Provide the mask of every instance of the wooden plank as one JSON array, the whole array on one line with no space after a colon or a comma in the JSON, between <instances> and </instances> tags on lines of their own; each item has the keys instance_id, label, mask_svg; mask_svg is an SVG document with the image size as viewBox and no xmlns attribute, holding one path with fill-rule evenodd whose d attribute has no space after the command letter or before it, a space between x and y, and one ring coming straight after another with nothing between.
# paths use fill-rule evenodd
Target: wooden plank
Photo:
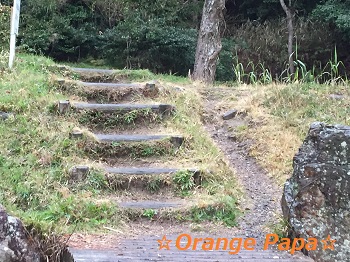
<instances>
[{"instance_id":1,"label":"wooden plank","mask_svg":"<svg viewBox=\"0 0 350 262\"><path fill-rule=\"evenodd\" d=\"M115 168L111 167L112 168L105 168L106 173L115 174L136 175L151 175L168 174L172 174L182 170L191 172L195 173L199 172L199 169L193 168L186 169L172 168L143 168L145 167L140 168L128 167Z\"/></svg>"},{"instance_id":2,"label":"wooden plank","mask_svg":"<svg viewBox=\"0 0 350 262\"><path fill-rule=\"evenodd\" d=\"M104 134L94 134L94 135L98 141L103 142L132 142L141 142L154 141L158 141L166 139L170 139L170 140L180 144L182 144L183 140L182 136L162 135L124 135Z\"/></svg>"},{"instance_id":3,"label":"wooden plank","mask_svg":"<svg viewBox=\"0 0 350 262\"><path fill-rule=\"evenodd\" d=\"M133 245L122 249L131 249L129 250L91 250L87 249L83 250L75 249L69 249L73 255L75 262L111 262L138 261L142 262L147 261L172 261L177 262L210 261L216 261L223 262L235 260L241 262L269 262L273 261L284 262L300 262L313 261L305 257L306 259L293 257L284 252L262 251L246 251L242 250L238 255L231 255L226 251L206 251L198 250L194 251L192 250L186 251L162 250L158 250L157 243L156 241L153 246L147 245Z\"/></svg>"},{"instance_id":4,"label":"wooden plank","mask_svg":"<svg viewBox=\"0 0 350 262\"><path fill-rule=\"evenodd\" d=\"M93 88L126 88L124 87L138 88L145 87L141 85L140 84L124 83L100 83L84 82L80 82L83 86Z\"/></svg>"},{"instance_id":5,"label":"wooden plank","mask_svg":"<svg viewBox=\"0 0 350 262\"><path fill-rule=\"evenodd\" d=\"M151 201L135 201L133 202L121 202L120 201L119 206L124 208L143 209L153 209L170 208L181 207L182 203L176 202L171 202Z\"/></svg>"},{"instance_id":6,"label":"wooden plank","mask_svg":"<svg viewBox=\"0 0 350 262\"><path fill-rule=\"evenodd\" d=\"M96 73L110 75L116 72L114 71L116 70L104 69L87 68L70 68L73 72L80 73Z\"/></svg>"},{"instance_id":7,"label":"wooden plank","mask_svg":"<svg viewBox=\"0 0 350 262\"><path fill-rule=\"evenodd\" d=\"M174 108L172 105L164 104L153 105L151 104L96 104L86 103L74 102L71 106L77 110L85 110L98 111L107 113L111 113L119 111L123 111L126 112L136 110L140 110L147 109L158 112L163 113L174 110Z\"/></svg>"}]
</instances>

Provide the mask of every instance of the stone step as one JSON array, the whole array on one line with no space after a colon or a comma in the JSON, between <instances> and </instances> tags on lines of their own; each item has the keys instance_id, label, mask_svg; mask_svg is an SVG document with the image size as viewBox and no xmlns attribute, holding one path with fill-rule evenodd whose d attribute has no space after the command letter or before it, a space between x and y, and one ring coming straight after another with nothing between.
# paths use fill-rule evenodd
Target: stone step
<instances>
[{"instance_id":1,"label":"stone step","mask_svg":"<svg viewBox=\"0 0 350 262\"><path fill-rule=\"evenodd\" d=\"M12 116L14 115L12 113L2 112L0 110L0 120L6 120Z\"/></svg>"},{"instance_id":2,"label":"stone step","mask_svg":"<svg viewBox=\"0 0 350 262\"><path fill-rule=\"evenodd\" d=\"M54 81L60 86L63 87L69 86L68 87L74 86L81 87L85 87L90 91L95 89L100 90L109 90L111 91L124 90L127 88L138 90L141 89L156 89L156 84L152 82L146 83L128 83L122 82L124 83L103 82L90 82L78 81L62 79L58 79Z\"/></svg>"},{"instance_id":3,"label":"stone step","mask_svg":"<svg viewBox=\"0 0 350 262\"><path fill-rule=\"evenodd\" d=\"M106 88L111 89L128 88L141 88L145 86L140 84L126 83L101 83L95 82L97 83L91 82L78 82L82 85L86 87L93 88L99 88L97 89Z\"/></svg>"},{"instance_id":4,"label":"stone step","mask_svg":"<svg viewBox=\"0 0 350 262\"><path fill-rule=\"evenodd\" d=\"M184 143L184 137L172 135L135 135L91 134L91 139L83 139L80 145L90 157L102 159L107 158L117 158L127 156L131 156L135 158L146 158L158 156L158 157L175 153L175 151Z\"/></svg>"},{"instance_id":5,"label":"stone step","mask_svg":"<svg viewBox=\"0 0 350 262\"><path fill-rule=\"evenodd\" d=\"M115 70L105 69L88 68L79 68L71 67L70 70L76 73L94 73L99 74L110 75L116 72Z\"/></svg>"},{"instance_id":6,"label":"stone step","mask_svg":"<svg viewBox=\"0 0 350 262\"><path fill-rule=\"evenodd\" d=\"M62 115L68 112L70 108L74 109L78 111L94 111L106 113L123 112L128 112L138 110L150 110L162 114L169 114L175 110L174 106L167 104L97 104L77 102L63 101L59 101L59 111Z\"/></svg>"},{"instance_id":7,"label":"stone step","mask_svg":"<svg viewBox=\"0 0 350 262\"><path fill-rule=\"evenodd\" d=\"M69 68L70 71L79 75L79 79L89 82L114 82L118 83L128 78L128 74L123 72L123 70L98 69L92 68Z\"/></svg>"},{"instance_id":8,"label":"stone step","mask_svg":"<svg viewBox=\"0 0 350 262\"><path fill-rule=\"evenodd\" d=\"M153 201L149 200L147 201L131 201L121 202L117 205L119 205L119 207L133 209L153 209L172 208L178 208L184 205L180 202L160 201Z\"/></svg>"},{"instance_id":9,"label":"stone step","mask_svg":"<svg viewBox=\"0 0 350 262\"><path fill-rule=\"evenodd\" d=\"M179 146L183 143L184 139L183 136L177 135L124 135L104 134L94 134L94 136L98 141L108 143L115 143L136 142L142 142L155 141L170 140L172 144Z\"/></svg>"},{"instance_id":10,"label":"stone step","mask_svg":"<svg viewBox=\"0 0 350 262\"><path fill-rule=\"evenodd\" d=\"M200 170L195 168L186 169L172 168L154 168L144 167L140 168L130 167L125 167L117 168L112 167L108 168L105 168L105 172L106 172L110 174L131 175L152 175L169 174L173 174L180 171L185 170L191 172L195 174L200 172Z\"/></svg>"},{"instance_id":11,"label":"stone step","mask_svg":"<svg viewBox=\"0 0 350 262\"><path fill-rule=\"evenodd\" d=\"M115 83L105 82L85 82L72 80L56 79L56 84L62 92L75 95L86 98L90 102L92 101L100 103L114 103L124 101L128 99L138 98L141 96L146 97L150 97L155 98L159 93L159 89L154 82L146 83L131 83L125 82L121 83L119 82Z\"/></svg>"}]
</instances>

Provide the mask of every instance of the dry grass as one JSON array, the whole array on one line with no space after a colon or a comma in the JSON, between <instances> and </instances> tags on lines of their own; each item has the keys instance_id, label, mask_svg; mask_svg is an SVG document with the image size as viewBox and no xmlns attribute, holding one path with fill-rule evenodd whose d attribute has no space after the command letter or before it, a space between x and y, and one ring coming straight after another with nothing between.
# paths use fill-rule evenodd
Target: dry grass
<instances>
[{"instance_id":1,"label":"dry grass","mask_svg":"<svg viewBox=\"0 0 350 262\"><path fill-rule=\"evenodd\" d=\"M246 136L254 141L254 145L250 148L250 154L258 160L259 162L269 173L273 177L280 183L284 183L285 179L291 174L292 168L291 164L293 157L301 143L301 139L300 138L293 128L286 128L279 118L271 115L268 109L262 106L262 101L270 90L278 88L276 85L270 85L268 86L260 86L256 87L248 86L249 90L254 89L248 96L238 101L238 105L243 108L248 112L251 122L249 129L246 132Z\"/></svg>"},{"instance_id":2,"label":"dry grass","mask_svg":"<svg viewBox=\"0 0 350 262\"><path fill-rule=\"evenodd\" d=\"M269 173L273 177L281 184L292 174L292 160L301 145L304 138L311 123L317 121L322 121L332 124L336 123L343 124L350 124L350 119L348 110L350 102L348 89L341 85L332 86L328 85L305 84L283 85L272 84L267 86L251 86L243 85L237 88L235 95L227 98L223 102L227 108L233 107L248 112L249 124L247 129L241 132L244 138L252 139L254 142L250 149L250 154L255 157L259 162ZM330 99L329 94L339 94L344 95L344 99L340 100Z\"/></svg>"}]
</instances>

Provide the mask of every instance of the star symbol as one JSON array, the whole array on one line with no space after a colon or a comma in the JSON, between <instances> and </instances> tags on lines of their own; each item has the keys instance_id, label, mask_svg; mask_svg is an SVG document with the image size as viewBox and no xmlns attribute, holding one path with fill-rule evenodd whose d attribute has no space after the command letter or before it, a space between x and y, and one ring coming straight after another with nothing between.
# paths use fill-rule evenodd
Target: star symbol
<instances>
[{"instance_id":1,"label":"star symbol","mask_svg":"<svg viewBox=\"0 0 350 262\"><path fill-rule=\"evenodd\" d=\"M166 236L165 234L161 240L157 240L157 241L159 244L159 250L165 249L170 250L169 244L173 241L172 240L168 240L166 237Z\"/></svg>"},{"instance_id":2,"label":"star symbol","mask_svg":"<svg viewBox=\"0 0 350 262\"><path fill-rule=\"evenodd\" d=\"M336 240L331 240L331 238L329 234L328 237L325 239L320 241L323 242L323 250L328 250L326 249L334 250L334 242L335 244Z\"/></svg>"}]
</instances>

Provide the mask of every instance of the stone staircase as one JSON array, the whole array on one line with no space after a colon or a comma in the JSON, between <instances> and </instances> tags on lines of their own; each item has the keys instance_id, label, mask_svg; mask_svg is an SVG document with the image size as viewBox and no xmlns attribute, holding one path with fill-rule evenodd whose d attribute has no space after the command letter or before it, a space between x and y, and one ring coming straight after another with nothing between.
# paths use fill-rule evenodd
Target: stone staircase
<instances>
[{"instance_id":1,"label":"stone staircase","mask_svg":"<svg viewBox=\"0 0 350 262\"><path fill-rule=\"evenodd\" d=\"M128 83L126 79L115 79L113 70L75 68L70 68L71 72L80 80L57 80L57 84L64 94L82 97L88 101L75 101L63 100L58 103L58 110L60 114L69 117L78 117L81 125L71 133L71 139L79 139L81 145L90 158L103 163L103 169L110 184L114 184L127 190L140 186L137 181L147 180L154 176L163 176L168 177L183 171L191 173L197 185L202 182L201 175L203 171L194 166L167 166L158 161L153 161L152 157L158 158L170 154L187 143L186 139L182 134L152 133L155 129L142 130L138 133L137 129L132 131L120 128L125 122L144 123L152 122L156 125L163 119L171 116L177 111L174 105L153 102L144 104L137 103L138 98L148 97L156 102L159 89L155 83ZM260 250L243 252L238 255L231 255L226 251L214 251L210 252L201 250L177 251L159 250L157 242L162 236L160 231L159 234L145 232L137 237L122 239L112 248L105 249L85 248L71 248L70 250L76 262L88 261L93 262L142 261L269 261L311 261L304 257L294 257L287 253L283 253L272 250L264 251ZM154 210L157 214L165 211L178 210L192 204L185 199L166 197L154 194L148 199L143 199L123 197L116 201L119 209L138 210L142 213L146 210ZM73 180L83 180L90 171L92 167L78 164L71 169L70 174ZM167 227L171 227L171 222L166 222L162 227L167 234ZM175 242L175 236L169 232L169 238ZM130 159L139 158L143 160L134 161ZM132 177L134 182L130 183ZM230 238L238 236L227 236Z\"/></svg>"}]
</instances>

